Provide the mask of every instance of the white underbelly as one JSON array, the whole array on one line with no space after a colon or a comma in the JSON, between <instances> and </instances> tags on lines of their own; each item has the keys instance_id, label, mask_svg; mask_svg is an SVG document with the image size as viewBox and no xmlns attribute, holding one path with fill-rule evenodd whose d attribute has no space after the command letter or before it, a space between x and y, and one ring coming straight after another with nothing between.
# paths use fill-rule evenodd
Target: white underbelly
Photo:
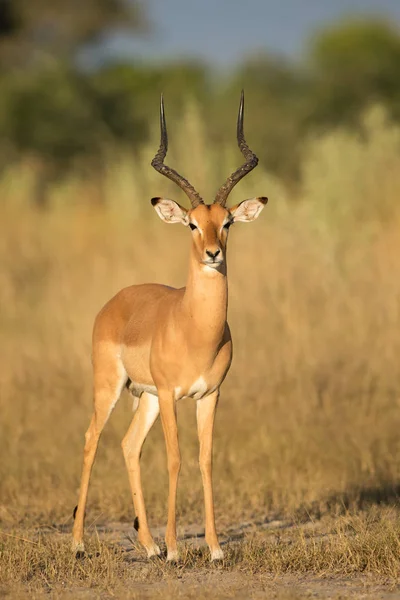
<instances>
[{"instance_id":1,"label":"white underbelly","mask_svg":"<svg viewBox=\"0 0 400 600\"><path fill-rule=\"evenodd\" d=\"M175 399L178 400L185 397L189 397L197 400L201 399L206 396L215 391L217 386L210 387L206 380L201 376L190 386L189 390L183 390L180 386L175 387Z\"/></svg>"},{"instance_id":2,"label":"white underbelly","mask_svg":"<svg viewBox=\"0 0 400 600\"><path fill-rule=\"evenodd\" d=\"M207 382L203 377L199 377L190 387L188 390L184 390L181 386L176 386L174 389L175 400L178 400L187 397L198 400L215 391L216 386L210 388ZM158 397L158 391L156 386L130 381L128 388L131 394L136 398L140 398L141 394L145 392Z\"/></svg>"}]
</instances>

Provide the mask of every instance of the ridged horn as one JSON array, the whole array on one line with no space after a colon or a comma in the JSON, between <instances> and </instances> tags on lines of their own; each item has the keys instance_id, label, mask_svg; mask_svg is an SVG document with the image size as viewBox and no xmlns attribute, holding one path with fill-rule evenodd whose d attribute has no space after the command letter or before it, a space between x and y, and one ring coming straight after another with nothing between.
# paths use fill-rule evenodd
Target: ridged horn
<instances>
[{"instance_id":1,"label":"ridged horn","mask_svg":"<svg viewBox=\"0 0 400 600\"><path fill-rule=\"evenodd\" d=\"M244 92L242 89L237 122L237 140L239 148L247 161L231 174L217 192L214 202L223 206L225 206L228 196L234 187L240 180L257 166L258 162L258 158L250 149L245 141L243 128L244 108Z\"/></svg>"},{"instance_id":2,"label":"ridged horn","mask_svg":"<svg viewBox=\"0 0 400 600\"><path fill-rule=\"evenodd\" d=\"M174 182L182 189L189 198L193 208L204 203L202 198L190 183L182 176L178 172L164 164L164 160L168 149L168 139L165 116L163 95L161 93L160 110L160 128L161 132L159 149L156 154L151 163L154 169Z\"/></svg>"}]
</instances>

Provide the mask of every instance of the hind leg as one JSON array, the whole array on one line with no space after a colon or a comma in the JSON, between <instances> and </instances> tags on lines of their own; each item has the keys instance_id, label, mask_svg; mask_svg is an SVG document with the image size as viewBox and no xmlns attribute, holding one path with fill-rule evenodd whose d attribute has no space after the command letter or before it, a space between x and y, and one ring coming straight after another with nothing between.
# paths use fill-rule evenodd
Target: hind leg
<instances>
[{"instance_id":1,"label":"hind leg","mask_svg":"<svg viewBox=\"0 0 400 600\"><path fill-rule=\"evenodd\" d=\"M103 369L95 368L94 375L94 412L88 429L85 436L85 442L82 474L78 504L75 510L75 520L73 528L72 550L76 552L83 552L84 548L83 537L85 511L90 477L92 468L96 454L99 440L102 431L127 381L127 375L124 368L118 360L111 363L103 364Z\"/></svg>"},{"instance_id":2,"label":"hind leg","mask_svg":"<svg viewBox=\"0 0 400 600\"><path fill-rule=\"evenodd\" d=\"M138 539L145 548L149 557L160 554L160 549L155 543L153 539L148 526L144 500L141 483L140 462L140 458L142 447L147 435L158 416L159 412L159 404L157 396L144 392L140 398L138 408L134 416L131 424L122 442L122 447L128 472L129 478L135 510L137 517L135 521L138 532Z\"/></svg>"}]
</instances>

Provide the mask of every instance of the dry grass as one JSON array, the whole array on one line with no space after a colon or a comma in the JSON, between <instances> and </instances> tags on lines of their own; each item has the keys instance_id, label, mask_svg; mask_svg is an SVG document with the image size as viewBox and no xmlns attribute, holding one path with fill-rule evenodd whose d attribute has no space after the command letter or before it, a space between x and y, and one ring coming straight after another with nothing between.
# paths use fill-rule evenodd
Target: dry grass
<instances>
[{"instance_id":1,"label":"dry grass","mask_svg":"<svg viewBox=\"0 0 400 600\"><path fill-rule=\"evenodd\" d=\"M367 116L365 140L338 131L312 143L304 167L304 192L297 202L288 202L282 187L260 169L234 193L237 200L257 193L270 195L270 203L256 225L235 227L231 233L229 263L230 300L229 315L234 341L234 362L222 392L215 432L215 479L218 528L271 515L302 519L338 516L334 534L309 541L301 532L287 543L256 538L230 548L225 567L250 573L351 573L367 571L396 580L400 528L396 509L388 515L367 507L382 503L397 506L400 477L400 335L400 214L396 207L400 191L398 133L376 113ZM133 573L121 552L96 539L90 543L101 556L82 565L72 560L64 541L37 535L39 525L69 524L77 497L84 435L91 409L90 338L93 317L105 301L123 286L150 280L179 286L184 284L188 238L186 230L165 226L152 212L148 198L164 190L179 199L174 189L147 167L150 149L132 166L125 159L112 163L102 186L107 202L102 210L88 203L95 185L75 180L54 189L55 210L39 215L26 205L33 176L28 167L5 175L0 183L2 198L2 235L0 241L0 329L3 353L0 365L1 409L0 517L4 534L0 542L0 581L20 590L39 590L51 586L117 588L123 578L131 582L165 578L164 566L150 565L147 572ZM119 444L131 419L131 399L122 397L103 436L92 479L87 520L133 520L133 509ZM179 492L179 518L182 523L201 523L203 510L193 403L187 400L178 407L183 463ZM159 423L150 435L143 454L144 486L151 525L164 524L167 487L164 446ZM171 159L199 188L210 176L211 191L236 162L238 156L210 157L208 163L201 162L205 144ZM182 568L209 569L204 556L189 553ZM192 113L176 143L202 128ZM32 532L34 544L20 540Z\"/></svg>"},{"instance_id":2,"label":"dry grass","mask_svg":"<svg viewBox=\"0 0 400 600\"><path fill-rule=\"evenodd\" d=\"M1 543L1 581L0 592L12 589L19 597L29 590L31 597L46 592L57 598L78 593L84 597L123 597L136 598L165 596L172 597L202 597L201 590L206 598L212 592L213 597L229 597L243 588L254 591L254 598L261 589L276 593L271 597L282 597L284 590L291 599L290 588L297 587L298 591L304 578L314 583L329 575L333 592L339 592L337 577L344 578L346 582L361 580L365 589L368 584L376 595L379 588L394 589L398 580L398 559L400 548L400 521L393 511L374 509L358 515L326 520L323 524L304 527L299 523L295 529L273 528L266 534L259 532L246 535L240 543L232 542L225 546L225 558L222 564L210 564L207 549L181 545L181 561L176 565L167 563L162 559L146 560L141 550L134 548L128 552L117 544L102 540L96 533L88 536L87 554L84 560L77 560L71 554L65 535L58 530L42 532L31 529L23 539L16 533L8 533L5 543Z\"/></svg>"}]
</instances>

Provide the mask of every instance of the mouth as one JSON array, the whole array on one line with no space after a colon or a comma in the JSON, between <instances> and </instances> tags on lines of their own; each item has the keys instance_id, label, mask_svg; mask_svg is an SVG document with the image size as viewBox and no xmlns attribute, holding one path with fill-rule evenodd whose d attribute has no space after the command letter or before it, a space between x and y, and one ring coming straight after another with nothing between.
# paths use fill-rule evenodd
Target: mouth
<instances>
[{"instance_id":1,"label":"mouth","mask_svg":"<svg viewBox=\"0 0 400 600\"><path fill-rule=\"evenodd\" d=\"M202 263L203 265L216 269L222 265L224 261L222 260L224 259L215 260L203 260Z\"/></svg>"}]
</instances>

